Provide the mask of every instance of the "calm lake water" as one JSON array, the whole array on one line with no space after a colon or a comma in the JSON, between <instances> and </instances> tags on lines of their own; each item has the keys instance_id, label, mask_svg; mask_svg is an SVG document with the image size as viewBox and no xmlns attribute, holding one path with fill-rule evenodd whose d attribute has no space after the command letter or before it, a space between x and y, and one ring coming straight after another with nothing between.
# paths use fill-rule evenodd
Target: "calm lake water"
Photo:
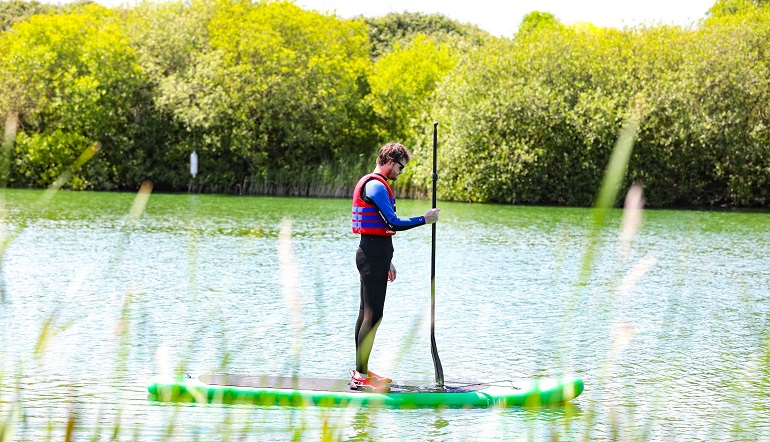
<instances>
[{"instance_id":1,"label":"calm lake water","mask_svg":"<svg viewBox=\"0 0 770 442\"><path fill-rule=\"evenodd\" d=\"M440 440L487 438L579 440L608 438L666 440L770 439L770 214L699 211L644 211L640 229L631 239L620 237L621 211L613 211L603 229L592 229L590 210L444 203L438 229L436 337L446 380L488 380L575 375L585 379L586 391L570 404L553 408L415 410L290 408L155 403L147 400L146 380L162 371L344 378L354 363L353 327L358 309L357 238L349 231L350 204L347 200L152 194L142 211L133 194L60 192L46 202L43 191L6 190L0 227L7 243L2 255L0 315L0 421L12 425L13 439L61 438L72 416L76 439L116 439L286 440L298 433L308 439L375 440L379 439ZM433 381L433 366L430 351L430 227L422 227L396 235L394 261L399 277L389 287L385 316L369 366L394 378ZM401 216L424 214L429 201L398 201Z\"/></svg>"}]
</instances>

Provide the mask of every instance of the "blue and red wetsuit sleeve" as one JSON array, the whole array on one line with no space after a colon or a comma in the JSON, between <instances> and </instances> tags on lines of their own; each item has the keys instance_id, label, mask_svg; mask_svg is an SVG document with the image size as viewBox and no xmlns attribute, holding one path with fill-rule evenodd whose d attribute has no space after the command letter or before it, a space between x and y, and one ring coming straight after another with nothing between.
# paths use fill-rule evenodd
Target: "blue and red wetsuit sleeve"
<instances>
[{"instance_id":1,"label":"blue and red wetsuit sleeve","mask_svg":"<svg viewBox=\"0 0 770 442\"><path fill-rule=\"evenodd\" d=\"M370 204L376 206L382 218L388 225L391 230L396 231L401 231L420 226L425 224L425 218L422 216L407 218L398 217L395 212L394 205L391 203L389 194L385 186L377 180L370 180L365 185L364 190L365 200Z\"/></svg>"}]
</instances>

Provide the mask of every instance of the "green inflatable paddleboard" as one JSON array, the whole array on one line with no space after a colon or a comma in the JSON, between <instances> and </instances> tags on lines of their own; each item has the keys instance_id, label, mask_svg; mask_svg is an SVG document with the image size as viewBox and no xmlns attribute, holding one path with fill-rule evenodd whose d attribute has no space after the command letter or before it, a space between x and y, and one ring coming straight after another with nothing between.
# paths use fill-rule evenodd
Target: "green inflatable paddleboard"
<instances>
[{"instance_id":1,"label":"green inflatable paddleboard","mask_svg":"<svg viewBox=\"0 0 770 442\"><path fill-rule=\"evenodd\" d=\"M432 407L492 407L535 406L561 403L574 399L584 390L583 380L575 378L553 378L483 383L473 382L446 382L444 387L420 386L419 382L394 382L389 393L375 393L351 390L346 380L339 379L273 377L222 375L202 375L197 378L165 376L157 376L150 381L148 388L151 400L208 403L298 406L349 406L353 407L380 406L403 408Z\"/></svg>"}]
</instances>

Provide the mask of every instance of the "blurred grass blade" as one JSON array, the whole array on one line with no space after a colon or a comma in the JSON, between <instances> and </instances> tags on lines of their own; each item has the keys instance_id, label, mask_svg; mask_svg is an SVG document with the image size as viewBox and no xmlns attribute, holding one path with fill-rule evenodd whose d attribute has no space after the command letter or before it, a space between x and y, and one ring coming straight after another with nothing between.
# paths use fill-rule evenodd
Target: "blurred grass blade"
<instances>
[{"instance_id":1,"label":"blurred grass blade","mask_svg":"<svg viewBox=\"0 0 770 442\"><path fill-rule=\"evenodd\" d=\"M47 203L63 185L67 182L78 169L95 155L101 148L101 143L97 142L93 142L82 152L76 161L49 186L41 200L41 203Z\"/></svg>"},{"instance_id":2,"label":"blurred grass blade","mask_svg":"<svg viewBox=\"0 0 770 442\"><path fill-rule=\"evenodd\" d=\"M648 253L628 272L621 282L619 290L619 297L623 297L629 294L638 285L641 280L657 262L657 256L653 254Z\"/></svg>"},{"instance_id":3,"label":"blurred grass blade","mask_svg":"<svg viewBox=\"0 0 770 442\"><path fill-rule=\"evenodd\" d=\"M616 197L622 183L638 131L639 127L639 122L636 117L632 117L627 120L622 129L615 145L609 161L601 188L595 206L596 209L607 209L612 207L615 203ZM601 210L597 213L602 213Z\"/></svg>"},{"instance_id":4,"label":"blurred grass blade","mask_svg":"<svg viewBox=\"0 0 770 442\"><path fill-rule=\"evenodd\" d=\"M626 121L622 128L610 158L601 187L592 214L592 222L590 227L589 240L584 257L578 281L579 286L585 286L592 271L593 265L597 255L600 233L607 220L607 214L614 204L628 164L639 127L639 119L633 116Z\"/></svg>"},{"instance_id":5,"label":"blurred grass blade","mask_svg":"<svg viewBox=\"0 0 770 442\"><path fill-rule=\"evenodd\" d=\"M630 254L631 248L631 243L634 237L639 230L641 225L641 214L644 204L642 187L637 184L633 184L627 193L624 205L624 209L621 224L621 228L619 238L619 253L622 259L627 259Z\"/></svg>"},{"instance_id":6,"label":"blurred grass blade","mask_svg":"<svg viewBox=\"0 0 770 442\"><path fill-rule=\"evenodd\" d=\"M6 115L2 145L2 155L0 158L0 187L4 189L7 185L10 173L10 158L18 128L18 112L8 112Z\"/></svg>"},{"instance_id":7,"label":"blurred grass blade","mask_svg":"<svg viewBox=\"0 0 770 442\"><path fill-rule=\"evenodd\" d=\"M53 310L44 321L41 330L39 337L34 349L34 353L36 357L42 357L46 350L48 344L52 338L72 325L72 321L62 324L58 324L59 317L60 313L67 303L72 300L85 281L90 270L82 266L78 271L75 278L67 289L62 302L57 303Z\"/></svg>"},{"instance_id":8,"label":"blurred grass blade","mask_svg":"<svg viewBox=\"0 0 770 442\"><path fill-rule=\"evenodd\" d=\"M293 327L297 338L295 352L299 353L301 340L301 330L303 322L301 303L300 303L297 285L297 278L299 274L294 261L292 245L292 220L288 218L284 218L281 223L280 228L278 242L279 269L282 292L292 318Z\"/></svg>"},{"instance_id":9,"label":"blurred grass blade","mask_svg":"<svg viewBox=\"0 0 770 442\"><path fill-rule=\"evenodd\" d=\"M154 186L150 180L143 181L130 209L129 216L129 221L135 221L139 219L145 211L146 205L150 198Z\"/></svg>"},{"instance_id":10,"label":"blurred grass blade","mask_svg":"<svg viewBox=\"0 0 770 442\"><path fill-rule=\"evenodd\" d=\"M0 423L0 442L19 440L16 437L16 427L21 411L17 406L13 406L10 412L3 419Z\"/></svg>"},{"instance_id":11,"label":"blurred grass blade","mask_svg":"<svg viewBox=\"0 0 770 442\"><path fill-rule=\"evenodd\" d=\"M74 405L70 408L67 419L65 437L64 441L69 442L75 440L75 431L77 420L77 413L76 408Z\"/></svg>"}]
</instances>

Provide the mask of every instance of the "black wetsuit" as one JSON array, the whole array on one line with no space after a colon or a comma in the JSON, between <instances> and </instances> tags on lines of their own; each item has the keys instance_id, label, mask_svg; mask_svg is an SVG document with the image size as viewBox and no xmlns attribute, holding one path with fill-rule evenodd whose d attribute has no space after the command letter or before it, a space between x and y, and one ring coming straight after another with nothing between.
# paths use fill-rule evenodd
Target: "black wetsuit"
<instances>
[{"instance_id":1,"label":"black wetsuit","mask_svg":"<svg viewBox=\"0 0 770 442\"><path fill-rule=\"evenodd\" d=\"M374 336L382 318L388 282L388 275L394 250L391 236L383 236L362 234L356 256L356 263L360 276L361 285L360 292L360 308L355 330L356 350L356 371L363 374L368 373L368 362L372 347ZM374 180L368 182L362 191L362 198L369 204L376 206L381 217L392 231L407 230L425 224L425 220L423 216L411 218L398 218L395 213L395 204L391 204L385 186L378 181ZM368 335L371 342L365 343Z\"/></svg>"},{"instance_id":2,"label":"black wetsuit","mask_svg":"<svg viewBox=\"0 0 770 442\"><path fill-rule=\"evenodd\" d=\"M356 364L356 371L366 374L368 370L368 361L371 350L371 345L363 345L363 340L369 332L378 326L383 314L388 281L388 274L394 250L391 236L362 235L356 255L356 265L359 271L361 284L360 291L360 305L355 334L357 359ZM366 354L359 354L363 348L367 349Z\"/></svg>"}]
</instances>

